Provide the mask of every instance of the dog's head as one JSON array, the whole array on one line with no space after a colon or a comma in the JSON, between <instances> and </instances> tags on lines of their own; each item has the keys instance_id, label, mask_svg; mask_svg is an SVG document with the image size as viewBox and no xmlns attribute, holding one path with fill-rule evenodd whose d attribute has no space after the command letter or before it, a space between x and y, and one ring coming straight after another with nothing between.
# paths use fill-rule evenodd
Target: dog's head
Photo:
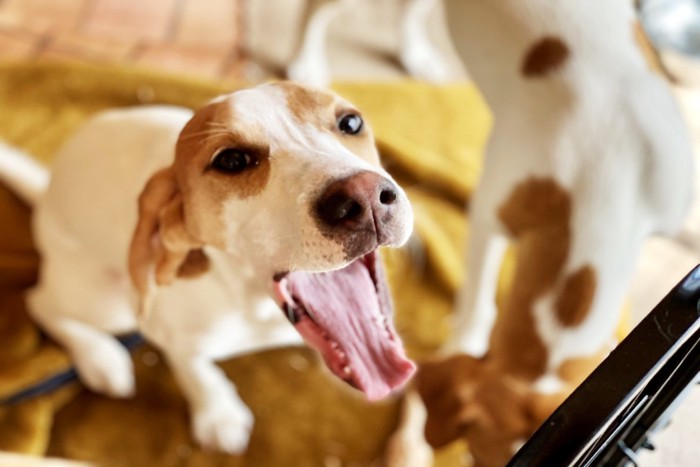
<instances>
[{"instance_id":1,"label":"dog's head","mask_svg":"<svg viewBox=\"0 0 700 467\"><path fill-rule=\"evenodd\" d=\"M384 333L389 315L388 300L375 250L381 245L400 246L409 238L413 222L412 211L404 192L381 167L370 128L353 105L333 93L311 89L290 83L275 83L220 96L194 114L179 135L173 164L152 176L139 199L140 214L130 253L130 270L136 286L145 298L156 285L168 285L180 275L207 265L202 247L209 246L227 252L238 267L271 284L280 304L308 342L323 339L323 353L333 372L348 379L349 365L334 349L341 333L333 327L347 315L355 312L348 297L338 302L348 309L331 311L341 317L326 317L319 309L339 306L320 302L332 293L349 295L343 282L362 284L353 293L360 296L371 294L372 307L360 300L362 306ZM308 273L342 270L342 274L308 275ZM362 381L352 380L353 385L362 386ZM340 355L352 351L347 345Z\"/></svg>"}]
</instances>

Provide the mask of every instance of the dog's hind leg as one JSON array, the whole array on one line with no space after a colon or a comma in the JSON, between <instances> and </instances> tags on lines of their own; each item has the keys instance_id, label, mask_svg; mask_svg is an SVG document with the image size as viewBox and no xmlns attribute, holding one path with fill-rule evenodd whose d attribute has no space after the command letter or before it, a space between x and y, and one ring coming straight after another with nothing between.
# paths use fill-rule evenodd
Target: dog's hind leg
<instances>
[{"instance_id":1,"label":"dog's hind leg","mask_svg":"<svg viewBox=\"0 0 700 467\"><path fill-rule=\"evenodd\" d=\"M111 335L90 325L64 315L55 308L55 302L46 294L44 289L35 289L28 294L29 307L33 310L42 310L32 312L33 316L47 333L68 351L75 366L81 381L92 390L113 397L128 397L134 394L135 388L132 363L129 352Z\"/></svg>"},{"instance_id":2,"label":"dog's hind leg","mask_svg":"<svg viewBox=\"0 0 700 467\"><path fill-rule=\"evenodd\" d=\"M196 440L203 446L231 453L241 453L247 446L254 419L253 415L246 405L241 401L233 385L219 367L209 358L179 349L175 352L171 349L164 349L171 368L190 405L193 429Z\"/></svg>"},{"instance_id":3,"label":"dog's hind leg","mask_svg":"<svg viewBox=\"0 0 700 467\"><path fill-rule=\"evenodd\" d=\"M27 294L27 305L32 316L47 333L68 351L82 382L92 390L114 397L127 397L133 394L135 387L132 361L129 352L110 334L135 330L135 320L129 303L122 289L125 285L124 280L88 261L85 254L80 257L56 249L45 252L41 265L39 283Z\"/></svg>"}]
</instances>

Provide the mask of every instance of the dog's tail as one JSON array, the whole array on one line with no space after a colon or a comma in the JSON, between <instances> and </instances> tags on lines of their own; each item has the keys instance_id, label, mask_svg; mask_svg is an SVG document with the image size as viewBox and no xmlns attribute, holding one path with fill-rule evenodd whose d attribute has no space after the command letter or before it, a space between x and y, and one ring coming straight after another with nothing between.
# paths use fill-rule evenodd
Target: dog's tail
<instances>
[{"instance_id":1,"label":"dog's tail","mask_svg":"<svg viewBox=\"0 0 700 467\"><path fill-rule=\"evenodd\" d=\"M34 206L46 190L49 180L49 173L47 169L28 155L13 147L0 143L0 182L2 182L18 195L24 202L30 206Z\"/></svg>"}]
</instances>

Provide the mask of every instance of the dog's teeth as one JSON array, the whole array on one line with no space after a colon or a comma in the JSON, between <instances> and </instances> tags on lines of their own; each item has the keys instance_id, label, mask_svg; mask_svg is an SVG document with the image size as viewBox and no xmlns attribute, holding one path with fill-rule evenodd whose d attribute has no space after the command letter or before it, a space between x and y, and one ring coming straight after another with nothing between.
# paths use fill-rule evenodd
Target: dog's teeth
<instances>
[{"instance_id":1,"label":"dog's teeth","mask_svg":"<svg viewBox=\"0 0 700 467\"><path fill-rule=\"evenodd\" d=\"M341 359L344 359L346 357L346 353L343 351L338 349L337 354Z\"/></svg>"},{"instance_id":2,"label":"dog's teeth","mask_svg":"<svg viewBox=\"0 0 700 467\"><path fill-rule=\"evenodd\" d=\"M333 341L332 340L331 344L330 344L333 349L337 349L339 348L339 344L337 342Z\"/></svg>"},{"instance_id":3,"label":"dog's teeth","mask_svg":"<svg viewBox=\"0 0 700 467\"><path fill-rule=\"evenodd\" d=\"M352 372L351 368L349 366L345 366L344 368L343 366L343 372L344 374L349 376Z\"/></svg>"},{"instance_id":4,"label":"dog's teeth","mask_svg":"<svg viewBox=\"0 0 700 467\"><path fill-rule=\"evenodd\" d=\"M307 309L306 312L308 316L309 316L312 321L317 322L316 316L314 314L310 309Z\"/></svg>"},{"instance_id":5,"label":"dog's teeth","mask_svg":"<svg viewBox=\"0 0 700 467\"><path fill-rule=\"evenodd\" d=\"M296 324L299 320L297 315L292 307L289 303L285 303L284 306L284 311L288 319L292 324Z\"/></svg>"}]
</instances>

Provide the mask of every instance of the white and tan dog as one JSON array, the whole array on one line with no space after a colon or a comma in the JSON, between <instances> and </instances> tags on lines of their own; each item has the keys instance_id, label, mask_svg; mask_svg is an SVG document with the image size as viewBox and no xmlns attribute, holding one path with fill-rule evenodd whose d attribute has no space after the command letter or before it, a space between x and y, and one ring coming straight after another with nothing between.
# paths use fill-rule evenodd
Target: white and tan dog
<instances>
[{"instance_id":1,"label":"white and tan dog","mask_svg":"<svg viewBox=\"0 0 700 467\"><path fill-rule=\"evenodd\" d=\"M278 82L221 96L196 112L174 107L145 107L107 111L92 119L68 141L54 158L47 188L47 172L7 148L0 157L2 178L35 205L34 234L42 258L39 283L27 296L31 314L49 334L68 349L82 381L93 390L117 397L129 396L135 389L130 355L112 336L138 328L166 357L190 405L195 439L205 446L236 453L245 448L254 417L214 361L265 348L302 343L290 320L307 342L320 351L332 372L376 400L402 384L413 372L391 323L391 308L376 249L382 245L399 246L407 240L412 229L412 212L404 193L381 167L370 129L352 105L334 94Z\"/></svg>"},{"instance_id":2,"label":"white and tan dog","mask_svg":"<svg viewBox=\"0 0 700 467\"><path fill-rule=\"evenodd\" d=\"M446 0L447 18L455 46L494 114L494 125L485 154L483 175L470 205L471 233L467 251L467 279L458 299L454 334L443 353L447 359L422 365L416 385L427 407L426 436L435 448L459 438L466 438L476 466L503 466L528 437L607 354L614 344L624 298L645 238L653 234L672 234L679 228L692 200L692 152L686 129L666 82L649 68L635 38L635 17L632 2L599 0ZM518 260L511 288L499 312L496 303L497 278L508 243L515 245ZM417 445L422 427L412 432L405 426L400 434L410 439L403 444L409 452ZM416 427L426 418L414 416Z\"/></svg>"}]
</instances>

